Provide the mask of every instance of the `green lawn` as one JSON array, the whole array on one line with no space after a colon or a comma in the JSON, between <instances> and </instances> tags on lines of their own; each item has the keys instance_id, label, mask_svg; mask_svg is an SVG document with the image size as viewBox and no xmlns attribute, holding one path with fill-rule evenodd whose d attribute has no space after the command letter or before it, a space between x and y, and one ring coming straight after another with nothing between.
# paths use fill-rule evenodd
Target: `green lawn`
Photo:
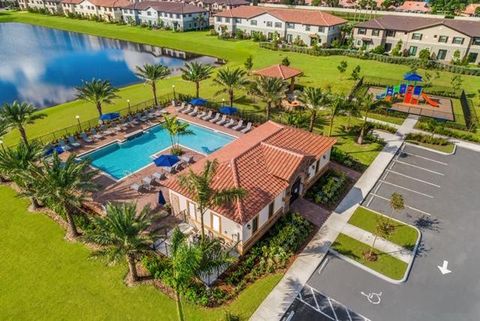
<instances>
[{"instance_id":1,"label":"green lawn","mask_svg":"<svg viewBox=\"0 0 480 321\"><path fill-rule=\"evenodd\" d=\"M413 249L417 241L419 235L417 230L413 227L407 224L402 223L396 220L388 219L390 223L396 226L395 232L387 239L396 244L409 249ZM369 232L375 233L377 219L380 215L366 208L362 207L358 207L350 219L348 223L363 229Z\"/></svg>"},{"instance_id":2,"label":"green lawn","mask_svg":"<svg viewBox=\"0 0 480 321\"><path fill-rule=\"evenodd\" d=\"M432 144L421 142L416 141L412 140L407 140L407 142L424 147L435 150L445 153L451 153L454 151L454 147L455 147L453 143L449 143L445 145L440 145Z\"/></svg>"},{"instance_id":3,"label":"green lawn","mask_svg":"<svg viewBox=\"0 0 480 321\"><path fill-rule=\"evenodd\" d=\"M395 280L401 280L405 275L408 265L404 262L397 259L392 256L382 252L376 251L378 257L376 261L372 262L364 259L364 253L370 250L370 246L354 239L344 234L340 234L335 241L332 246L335 251L356 261L375 271Z\"/></svg>"},{"instance_id":4,"label":"green lawn","mask_svg":"<svg viewBox=\"0 0 480 321\"><path fill-rule=\"evenodd\" d=\"M90 252L84 245L77 243L70 243L64 240L64 231L54 222L43 214L29 213L26 209L28 202L17 197L12 189L0 185L0 202L2 206L0 210L0 256L2 260L0 267L0 320L173 320L177 320L175 306L175 302L151 286L146 285L129 288L122 281L127 271L126 266L120 265L108 268L102 261L89 259ZM242 320L247 320L280 279L280 273L265 277L243 291L241 295L228 306L215 309L202 308L191 305L186 305L186 315L188 321L221 321L225 309L242 316Z\"/></svg>"},{"instance_id":5,"label":"green lawn","mask_svg":"<svg viewBox=\"0 0 480 321\"><path fill-rule=\"evenodd\" d=\"M195 52L201 54L216 56L227 60L231 66L242 66L246 58L251 55L254 59L254 69L281 62L283 57L288 56L292 66L303 70L305 75L299 79L299 83L308 86L324 87L330 84L335 92L349 92L353 84L348 75L353 67L357 65L361 66L362 75L381 77L387 75L400 80L409 67L339 56L317 57L296 53L289 53L277 52L259 48L258 44L248 40L240 41L225 41L209 35L208 31L176 33L171 31L162 31L150 30L138 27L125 26L41 15L22 12L0 14L0 22L21 22L101 36L162 46ZM75 115L79 115L82 121L96 117L96 112L92 105L82 102L74 101L51 108L46 111L49 117L27 128L30 137L38 136L54 129L75 125ZM120 91L121 98L116 100L113 105L105 107L105 111L113 111L126 107L126 99L130 99L133 104L150 98L150 91L141 84L125 88ZM185 93L193 93L193 86L176 76L159 82L159 94L171 92L171 85L175 84L178 91ZM212 80L208 80L202 84L201 95L206 98L214 99L219 101L226 96L214 94L219 88L213 85ZM235 104L241 108L262 111L264 105L258 102L253 103L247 99L239 99ZM466 90L472 92L480 86L480 77L464 76ZM435 81L436 85L448 86L452 74L441 72L441 77ZM343 60L347 61L349 68L346 74L341 75L335 67ZM17 143L18 139L18 133L11 133L4 139L7 144Z\"/></svg>"}]
</instances>

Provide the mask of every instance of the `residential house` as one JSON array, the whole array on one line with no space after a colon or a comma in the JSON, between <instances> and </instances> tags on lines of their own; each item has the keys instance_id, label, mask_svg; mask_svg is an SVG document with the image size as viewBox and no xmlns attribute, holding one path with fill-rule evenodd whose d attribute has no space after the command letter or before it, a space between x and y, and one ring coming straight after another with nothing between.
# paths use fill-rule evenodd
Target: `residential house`
<instances>
[{"instance_id":1,"label":"residential house","mask_svg":"<svg viewBox=\"0 0 480 321\"><path fill-rule=\"evenodd\" d=\"M328 46L333 41L340 38L341 26L346 23L346 20L318 10L291 9L267 7L249 6L243 6L232 9L226 10L215 15L215 30L220 33L227 32L233 35L240 30L250 35L254 32L260 32L269 39L273 39L276 35L285 40L286 42L291 43L298 39L302 40L305 45L310 46L317 44Z\"/></svg>"},{"instance_id":2,"label":"residential house","mask_svg":"<svg viewBox=\"0 0 480 321\"><path fill-rule=\"evenodd\" d=\"M85 0L81 1L77 0L63 0L62 2L65 15L72 13L78 14L85 17L98 17L106 21L118 21L122 20L122 8L131 4L131 2L127 0Z\"/></svg>"},{"instance_id":3,"label":"residential house","mask_svg":"<svg viewBox=\"0 0 480 321\"><path fill-rule=\"evenodd\" d=\"M53 14L56 13L61 13L62 9L61 0L18 0L18 5L22 10L26 10L30 9L38 11L41 10L45 10Z\"/></svg>"},{"instance_id":4,"label":"residential house","mask_svg":"<svg viewBox=\"0 0 480 321\"><path fill-rule=\"evenodd\" d=\"M158 1L146 1L132 4L124 8L123 9L123 18L125 22L130 23L134 22L138 24L145 24L153 26L162 26L184 31L191 30L197 30L207 28L209 24L209 14L208 10L194 5L180 2Z\"/></svg>"},{"instance_id":5,"label":"residential house","mask_svg":"<svg viewBox=\"0 0 480 321\"><path fill-rule=\"evenodd\" d=\"M283 214L288 211L291 203L299 197L321 176L329 162L331 149L336 142L334 138L325 137L302 130L293 128L269 121L189 167L194 172L202 171L206 160L217 160L219 164L213 182L213 189L234 188L243 188L247 193L245 198L231 204L209 208L204 216L204 224L207 233L237 245L237 250L242 253L249 249L274 223ZM179 184L178 178L174 176L165 181L166 193L175 215L185 215L191 223L200 226L200 218L197 206L189 192Z\"/></svg>"},{"instance_id":6,"label":"residential house","mask_svg":"<svg viewBox=\"0 0 480 321\"><path fill-rule=\"evenodd\" d=\"M480 16L480 12L477 13L477 10L480 11L480 5L479 3L473 4L474 3L467 5L463 11L462 10L462 15L467 16L475 17L476 16Z\"/></svg>"},{"instance_id":7,"label":"residential house","mask_svg":"<svg viewBox=\"0 0 480 321\"><path fill-rule=\"evenodd\" d=\"M231 9L244 5L249 5L250 3L246 0L198 0L190 3L206 9L212 14L215 13L225 10Z\"/></svg>"},{"instance_id":8,"label":"residential house","mask_svg":"<svg viewBox=\"0 0 480 321\"><path fill-rule=\"evenodd\" d=\"M386 52L390 52L400 40L402 43L402 50L406 50L410 56L417 56L422 49L428 49L434 58L438 60L448 61L452 60L455 52L458 51L461 59L465 58L472 63L480 63L480 21L474 21L404 16L387 15L382 17L361 23L355 26L353 33L354 43L356 47L365 47L367 50L372 49L380 45L384 46Z\"/></svg>"},{"instance_id":9,"label":"residential house","mask_svg":"<svg viewBox=\"0 0 480 321\"><path fill-rule=\"evenodd\" d=\"M395 8L395 11L403 12L420 13L429 13L431 12L431 8L429 7L427 2L419 1L403 1L405 2L401 5Z\"/></svg>"}]
</instances>

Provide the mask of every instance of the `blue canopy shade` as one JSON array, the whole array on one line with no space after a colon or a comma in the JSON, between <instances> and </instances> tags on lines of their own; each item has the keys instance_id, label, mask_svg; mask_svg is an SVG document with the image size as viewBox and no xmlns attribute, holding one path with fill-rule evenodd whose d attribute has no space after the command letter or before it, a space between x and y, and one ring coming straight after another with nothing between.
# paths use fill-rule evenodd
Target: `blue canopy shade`
<instances>
[{"instance_id":1,"label":"blue canopy shade","mask_svg":"<svg viewBox=\"0 0 480 321\"><path fill-rule=\"evenodd\" d=\"M238 109L234 107L226 106L222 106L219 110L219 112L223 114L230 115L234 114L238 112Z\"/></svg>"},{"instance_id":2,"label":"blue canopy shade","mask_svg":"<svg viewBox=\"0 0 480 321\"><path fill-rule=\"evenodd\" d=\"M190 104L194 105L203 106L207 103L207 100L206 100L202 98L195 98L190 101Z\"/></svg>"},{"instance_id":3,"label":"blue canopy shade","mask_svg":"<svg viewBox=\"0 0 480 321\"><path fill-rule=\"evenodd\" d=\"M170 167L180 161L179 157L174 155L161 155L152 161L157 165L155 166L164 167Z\"/></svg>"},{"instance_id":4,"label":"blue canopy shade","mask_svg":"<svg viewBox=\"0 0 480 321\"><path fill-rule=\"evenodd\" d=\"M116 119L120 117L120 114L115 112L111 112L113 113L109 113L103 114L100 118L100 120L104 121L108 120L112 120Z\"/></svg>"},{"instance_id":5,"label":"blue canopy shade","mask_svg":"<svg viewBox=\"0 0 480 321\"><path fill-rule=\"evenodd\" d=\"M404 76L404 80L409 81L422 81L422 76L421 76L415 72L410 72L412 73L406 73Z\"/></svg>"}]
</instances>

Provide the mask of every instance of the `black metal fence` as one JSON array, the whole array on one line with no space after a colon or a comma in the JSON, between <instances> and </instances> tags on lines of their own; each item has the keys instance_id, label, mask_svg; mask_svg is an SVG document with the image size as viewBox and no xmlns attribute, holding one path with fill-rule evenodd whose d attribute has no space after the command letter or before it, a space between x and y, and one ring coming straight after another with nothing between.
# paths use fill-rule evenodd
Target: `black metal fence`
<instances>
[{"instance_id":1,"label":"black metal fence","mask_svg":"<svg viewBox=\"0 0 480 321\"><path fill-rule=\"evenodd\" d=\"M462 91L462 92L460 96L460 101L462 108L465 120L466 127L470 130L477 127L478 125L478 120L475 109L471 100L467 98L465 91Z\"/></svg>"}]
</instances>

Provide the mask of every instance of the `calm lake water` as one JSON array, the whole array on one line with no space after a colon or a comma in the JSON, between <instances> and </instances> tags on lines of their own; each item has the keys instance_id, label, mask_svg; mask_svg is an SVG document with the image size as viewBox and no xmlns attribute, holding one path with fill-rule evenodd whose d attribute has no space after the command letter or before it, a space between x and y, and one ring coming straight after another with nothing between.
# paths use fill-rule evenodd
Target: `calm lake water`
<instances>
[{"instance_id":1,"label":"calm lake water","mask_svg":"<svg viewBox=\"0 0 480 321\"><path fill-rule=\"evenodd\" d=\"M75 86L80 85L82 80L89 80L96 78L110 80L114 86L123 86L140 82L134 73L137 65L158 63L168 66L174 73L187 62L194 60L198 60L204 63L214 63L216 59L209 57L203 57L175 50L115 40L18 23L0 23L0 104L17 100L29 102L38 107L47 107L75 99Z\"/></svg>"}]
</instances>

